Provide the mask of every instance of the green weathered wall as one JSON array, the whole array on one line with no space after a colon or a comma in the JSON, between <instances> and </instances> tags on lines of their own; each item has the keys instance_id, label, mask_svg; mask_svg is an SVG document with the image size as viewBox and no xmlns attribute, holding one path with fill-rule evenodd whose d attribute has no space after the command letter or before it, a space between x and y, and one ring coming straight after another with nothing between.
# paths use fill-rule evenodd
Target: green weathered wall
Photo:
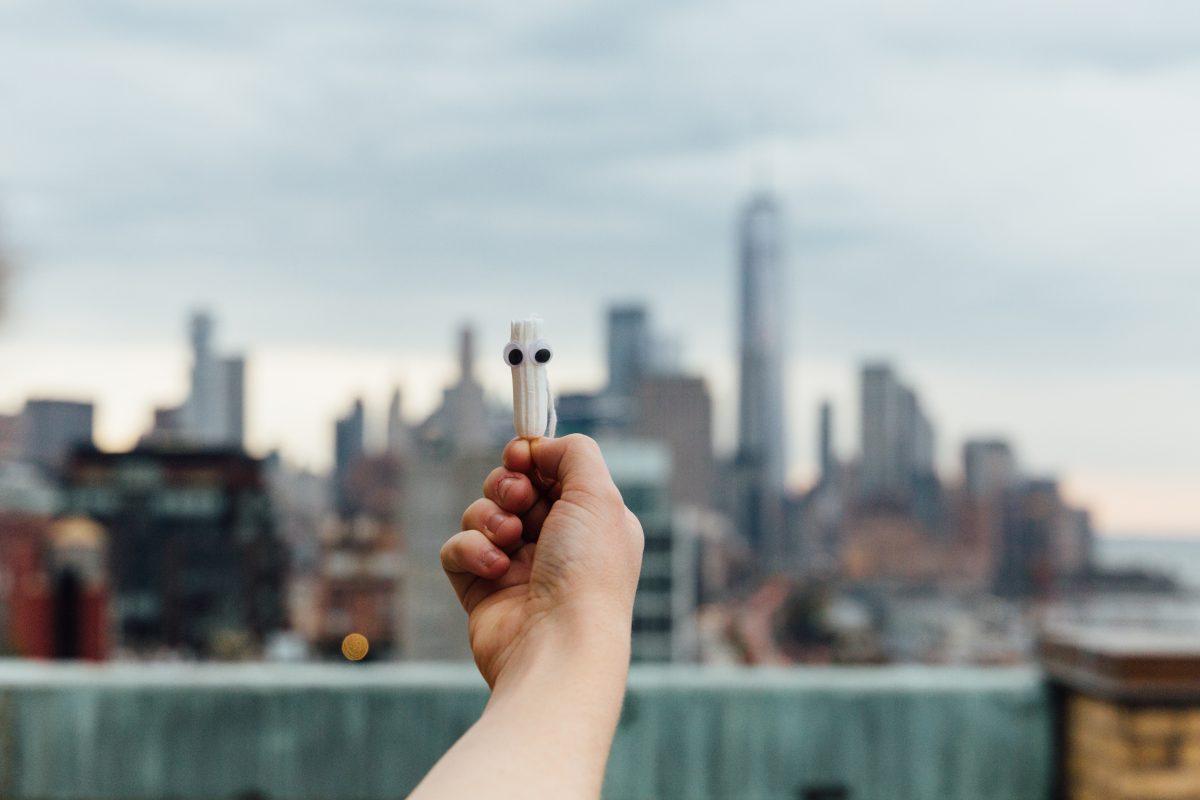
<instances>
[{"instance_id":1,"label":"green weathered wall","mask_svg":"<svg viewBox=\"0 0 1200 800\"><path fill-rule=\"evenodd\" d=\"M402 797L478 714L487 696L470 667L431 665L60 666L0 661L0 797L16 800L219 800L255 790L271 800L375 800ZM1039 677L1034 671L901 668L755 670L646 667L635 670L610 765L607 798L800 800L804 786L845 784L851 800L1042 800L1050 773L1049 711Z\"/></svg>"}]
</instances>

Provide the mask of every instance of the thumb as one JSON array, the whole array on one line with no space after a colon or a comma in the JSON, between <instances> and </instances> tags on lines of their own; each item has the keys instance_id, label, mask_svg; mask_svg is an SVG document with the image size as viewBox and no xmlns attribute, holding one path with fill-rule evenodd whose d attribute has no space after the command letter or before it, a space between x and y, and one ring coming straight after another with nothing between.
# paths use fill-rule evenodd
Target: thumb
<instances>
[{"instance_id":1,"label":"thumb","mask_svg":"<svg viewBox=\"0 0 1200 800\"><path fill-rule=\"evenodd\" d=\"M563 491L580 490L606 494L615 487L598 445L592 438L579 434L573 434L560 438L540 438L532 441L530 446L533 465L543 479L560 485Z\"/></svg>"}]
</instances>

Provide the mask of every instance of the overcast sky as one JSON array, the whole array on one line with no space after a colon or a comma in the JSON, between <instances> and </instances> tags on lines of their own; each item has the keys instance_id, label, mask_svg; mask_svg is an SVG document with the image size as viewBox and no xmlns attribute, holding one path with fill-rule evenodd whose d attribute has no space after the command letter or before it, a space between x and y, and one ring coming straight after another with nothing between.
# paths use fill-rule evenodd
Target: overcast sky
<instances>
[{"instance_id":1,"label":"overcast sky","mask_svg":"<svg viewBox=\"0 0 1200 800\"><path fill-rule=\"evenodd\" d=\"M297 463L327 463L331 416L362 390L377 412L391 383L403 384L414 419L427 409L451 372L453 328L465 319L480 326L482 380L501 399L509 376L499 359L508 317L540 312L556 346L555 382L567 388L601 381L602 307L612 299L645 298L663 329L682 337L687 365L709 376L718 400L720 444L728 446L733 417L733 213L752 185L770 182L787 208L791 311L790 437L796 481L811 475L815 402L826 394L837 402L842 455L857 451L856 369L863 357L888 356L918 388L938 425L941 459L952 476L964 435L1010 435L1030 472L1061 474L1071 498L1093 505L1105 531L1200 531L1200 36L1200 6L1192 2L1009 2L675 3L447 2L15 2L0 5L0 231L17 266L8 319L0 330L0 410L14 410L30 391L96 397L102 444L126 446L147 422L149 404L179 400L185 372L184 315L200 302L217 312L222 345L251 355L250 437L257 448L279 445Z\"/></svg>"}]
</instances>

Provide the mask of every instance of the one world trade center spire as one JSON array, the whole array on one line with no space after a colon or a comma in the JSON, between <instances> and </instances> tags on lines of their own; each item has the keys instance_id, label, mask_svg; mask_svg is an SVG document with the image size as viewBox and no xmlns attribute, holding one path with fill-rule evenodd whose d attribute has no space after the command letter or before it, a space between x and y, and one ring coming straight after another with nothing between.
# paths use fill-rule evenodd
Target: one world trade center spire
<instances>
[{"instance_id":1,"label":"one world trade center spire","mask_svg":"<svg viewBox=\"0 0 1200 800\"><path fill-rule=\"evenodd\" d=\"M784 351L785 301L786 288L783 271L783 230L781 209L775 198L767 192L759 192L750 197L740 211L737 226L739 270L739 382L737 468L738 522L761 561L783 556L783 502L786 471L784 409L785 363Z\"/></svg>"}]
</instances>

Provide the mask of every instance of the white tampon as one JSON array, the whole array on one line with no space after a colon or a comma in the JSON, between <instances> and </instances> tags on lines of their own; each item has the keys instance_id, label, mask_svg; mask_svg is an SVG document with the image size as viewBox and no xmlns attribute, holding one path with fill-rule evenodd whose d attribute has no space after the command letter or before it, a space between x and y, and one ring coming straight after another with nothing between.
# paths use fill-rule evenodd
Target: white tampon
<instances>
[{"instance_id":1,"label":"white tampon","mask_svg":"<svg viewBox=\"0 0 1200 800\"><path fill-rule=\"evenodd\" d=\"M536 316L523 320L514 320L511 324L511 339L504 349L504 361L511 368L513 385L514 424L518 437L532 439L544 436L553 437L557 422L553 396L548 379L547 366L552 357L552 348L542 337L542 320Z\"/></svg>"}]
</instances>

